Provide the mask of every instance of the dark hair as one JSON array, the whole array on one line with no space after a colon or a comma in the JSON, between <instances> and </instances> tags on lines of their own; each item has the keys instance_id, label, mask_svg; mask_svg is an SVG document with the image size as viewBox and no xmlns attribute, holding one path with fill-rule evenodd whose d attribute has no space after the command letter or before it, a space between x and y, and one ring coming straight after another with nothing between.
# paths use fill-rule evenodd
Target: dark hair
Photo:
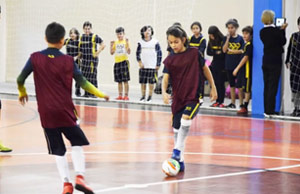
<instances>
[{"instance_id":1,"label":"dark hair","mask_svg":"<svg viewBox=\"0 0 300 194\"><path fill-rule=\"evenodd\" d=\"M210 39L209 38L209 43L207 44L214 45L221 45L222 42L224 38L224 36L220 30L219 30L217 26L210 26L208 30L208 34L212 34L214 36L214 40Z\"/></svg>"},{"instance_id":2,"label":"dark hair","mask_svg":"<svg viewBox=\"0 0 300 194\"><path fill-rule=\"evenodd\" d=\"M117 33L119 33L123 32L124 34L125 30L123 27L118 27L115 31Z\"/></svg>"},{"instance_id":3,"label":"dark hair","mask_svg":"<svg viewBox=\"0 0 300 194\"><path fill-rule=\"evenodd\" d=\"M83 28L88 27L92 28L92 23L88 21L86 21L85 23L84 21Z\"/></svg>"},{"instance_id":4,"label":"dark hair","mask_svg":"<svg viewBox=\"0 0 300 194\"><path fill-rule=\"evenodd\" d=\"M180 26L181 27L182 26L180 22L176 22L172 25L175 26Z\"/></svg>"},{"instance_id":5,"label":"dark hair","mask_svg":"<svg viewBox=\"0 0 300 194\"><path fill-rule=\"evenodd\" d=\"M51 23L46 27L45 34L47 41L48 42L54 44L59 43L61 39L63 39L65 35L65 29L61 24L54 22Z\"/></svg>"},{"instance_id":6,"label":"dark hair","mask_svg":"<svg viewBox=\"0 0 300 194\"><path fill-rule=\"evenodd\" d=\"M154 33L154 31L152 27L153 26L147 25L149 26L145 26L141 28L140 32L142 39L146 38L144 36L144 32L146 32L149 27L151 30L151 37Z\"/></svg>"},{"instance_id":7,"label":"dark hair","mask_svg":"<svg viewBox=\"0 0 300 194\"><path fill-rule=\"evenodd\" d=\"M251 26L247 26L243 28L242 31L243 32L248 32L252 37L253 33L253 28Z\"/></svg>"},{"instance_id":8,"label":"dark hair","mask_svg":"<svg viewBox=\"0 0 300 194\"><path fill-rule=\"evenodd\" d=\"M300 25L300 17L298 17L297 24Z\"/></svg>"},{"instance_id":9,"label":"dark hair","mask_svg":"<svg viewBox=\"0 0 300 194\"><path fill-rule=\"evenodd\" d=\"M230 19L226 22L225 26L226 24L226 27L229 27L227 26L231 24L236 28L240 27L239 26L237 19Z\"/></svg>"},{"instance_id":10,"label":"dark hair","mask_svg":"<svg viewBox=\"0 0 300 194\"><path fill-rule=\"evenodd\" d=\"M189 40L186 32L179 26L174 25L170 27L169 27L166 33L168 38L169 35L175 36L173 37L179 38L183 40L183 38L186 38L186 43L185 41L184 45L187 49L189 45L188 39Z\"/></svg>"},{"instance_id":11,"label":"dark hair","mask_svg":"<svg viewBox=\"0 0 300 194\"><path fill-rule=\"evenodd\" d=\"M77 35L76 40L80 40L79 39L80 34L79 31L75 28L74 27L70 29L69 34L70 35L73 30L76 35Z\"/></svg>"},{"instance_id":12,"label":"dark hair","mask_svg":"<svg viewBox=\"0 0 300 194\"><path fill-rule=\"evenodd\" d=\"M191 30L195 24L196 25L200 28L200 33L202 31L202 27L200 23L201 22L195 21L197 22L193 22L191 25Z\"/></svg>"}]
</instances>

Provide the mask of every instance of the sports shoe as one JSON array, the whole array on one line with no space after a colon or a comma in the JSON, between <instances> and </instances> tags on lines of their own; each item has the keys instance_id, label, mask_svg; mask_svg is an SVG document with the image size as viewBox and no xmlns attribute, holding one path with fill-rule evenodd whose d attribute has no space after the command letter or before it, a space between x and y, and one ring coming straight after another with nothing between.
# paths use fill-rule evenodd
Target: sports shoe
<instances>
[{"instance_id":1,"label":"sports shoe","mask_svg":"<svg viewBox=\"0 0 300 194\"><path fill-rule=\"evenodd\" d=\"M63 194L73 194L73 185L71 183L67 182L65 182L64 185L63 190Z\"/></svg>"},{"instance_id":2,"label":"sports shoe","mask_svg":"<svg viewBox=\"0 0 300 194\"><path fill-rule=\"evenodd\" d=\"M218 104L220 103L216 102L209 107L218 107L220 105Z\"/></svg>"},{"instance_id":3,"label":"sports shoe","mask_svg":"<svg viewBox=\"0 0 300 194\"><path fill-rule=\"evenodd\" d=\"M172 157L170 158L177 160L179 163L180 159L181 151L177 149L173 149Z\"/></svg>"},{"instance_id":4,"label":"sports shoe","mask_svg":"<svg viewBox=\"0 0 300 194\"><path fill-rule=\"evenodd\" d=\"M84 177L80 175L78 175L77 174L76 179L75 189L85 193L86 194L94 194L94 193L91 188L89 188L86 184L84 180Z\"/></svg>"},{"instance_id":5,"label":"sports shoe","mask_svg":"<svg viewBox=\"0 0 300 194\"><path fill-rule=\"evenodd\" d=\"M297 110L295 108L292 113L289 115L295 117L296 115Z\"/></svg>"},{"instance_id":6,"label":"sports shoe","mask_svg":"<svg viewBox=\"0 0 300 194\"><path fill-rule=\"evenodd\" d=\"M86 93L81 97L88 98L90 97L90 95Z\"/></svg>"},{"instance_id":7,"label":"sports shoe","mask_svg":"<svg viewBox=\"0 0 300 194\"><path fill-rule=\"evenodd\" d=\"M241 109L236 113L239 115L247 115L248 113L248 109L246 107L242 106Z\"/></svg>"},{"instance_id":8,"label":"sports shoe","mask_svg":"<svg viewBox=\"0 0 300 194\"><path fill-rule=\"evenodd\" d=\"M75 95L78 97L82 96L81 95L80 89L76 89Z\"/></svg>"},{"instance_id":9,"label":"sports shoe","mask_svg":"<svg viewBox=\"0 0 300 194\"><path fill-rule=\"evenodd\" d=\"M145 96L143 96L140 98L140 102L145 102Z\"/></svg>"},{"instance_id":10,"label":"sports shoe","mask_svg":"<svg viewBox=\"0 0 300 194\"><path fill-rule=\"evenodd\" d=\"M10 148L6 147L0 143L0 152L10 152L13 150Z\"/></svg>"},{"instance_id":11,"label":"sports shoe","mask_svg":"<svg viewBox=\"0 0 300 194\"><path fill-rule=\"evenodd\" d=\"M121 96L119 96L115 99L118 100L123 100L123 97Z\"/></svg>"},{"instance_id":12,"label":"sports shoe","mask_svg":"<svg viewBox=\"0 0 300 194\"><path fill-rule=\"evenodd\" d=\"M236 105L232 103L230 103L230 104L225 107L228 108L236 109Z\"/></svg>"},{"instance_id":13,"label":"sports shoe","mask_svg":"<svg viewBox=\"0 0 300 194\"><path fill-rule=\"evenodd\" d=\"M181 159L180 154L181 156L181 151L177 149L173 149L172 157L171 158L176 160L176 162L177 160L180 166L180 172L183 172L185 168L184 161L180 161L180 157Z\"/></svg>"},{"instance_id":14,"label":"sports shoe","mask_svg":"<svg viewBox=\"0 0 300 194\"><path fill-rule=\"evenodd\" d=\"M185 169L184 161L180 161L182 162L179 162L180 168L179 172L183 172Z\"/></svg>"},{"instance_id":15,"label":"sports shoe","mask_svg":"<svg viewBox=\"0 0 300 194\"><path fill-rule=\"evenodd\" d=\"M219 104L218 107L221 108L225 108L225 105L223 104Z\"/></svg>"},{"instance_id":16,"label":"sports shoe","mask_svg":"<svg viewBox=\"0 0 300 194\"><path fill-rule=\"evenodd\" d=\"M147 102L152 102L152 96L148 96Z\"/></svg>"},{"instance_id":17,"label":"sports shoe","mask_svg":"<svg viewBox=\"0 0 300 194\"><path fill-rule=\"evenodd\" d=\"M129 101L129 97L128 96L124 96L123 100L125 101Z\"/></svg>"}]
</instances>

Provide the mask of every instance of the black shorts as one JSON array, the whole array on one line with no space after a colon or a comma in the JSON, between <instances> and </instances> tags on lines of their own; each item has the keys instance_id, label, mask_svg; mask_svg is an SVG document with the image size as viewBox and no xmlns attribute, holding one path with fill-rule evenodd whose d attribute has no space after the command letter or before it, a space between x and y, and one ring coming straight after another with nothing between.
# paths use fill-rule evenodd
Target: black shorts
<instances>
[{"instance_id":1,"label":"black shorts","mask_svg":"<svg viewBox=\"0 0 300 194\"><path fill-rule=\"evenodd\" d=\"M233 75L233 70L227 70L227 76L230 87L236 87L236 79L237 77Z\"/></svg>"},{"instance_id":2,"label":"black shorts","mask_svg":"<svg viewBox=\"0 0 300 194\"><path fill-rule=\"evenodd\" d=\"M114 66L114 81L119 83L122 82L126 82L130 80L129 63L129 62L130 61L126 60L124 61L123 61L119 63L115 63Z\"/></svg>"},{"instance_id":3,"label":"black shorts","mask_svg":"<svg viewBox=\"0 0 300 194\"><path fill-rule=\"evenodd\" d=\"M89 142L86 137L82 130L79 126L74 126L72 127L52 128L44 128L44 132L46 139L48 147L49 154L54 155L64 156L66 151L66 147L63 140L62 134L69 140L72 146L78 146L89 145Z\"/></svg>"},{"instance_id":4,"label":"black shorts","mask_svg":"<svg viewBox=\"0 0 300 194\"><path fill-rule=\"evenodd\" d=\"M155 84L157 81L157 71L158 70L154 69L141 68L139 71L139 83L142 84L147 84L147 83L151 84Z\"/></svg>"},{"instance_id":5,"label":"black shorts","mask_svg":"<svg viewBox=\"0 0 300 194\"><path fill-rule=\"evenodd\" d=\"M245 75L245 68L241 68L238 73L237 75L236 88L245 88L246 83L244 82L246 82Z\"/></svg>"},{"instance_id":6,"label":"black shorts","mask_svg":"<svg viewBox=\"0 0 300 194\"><path fill-rule=\"evenodd\" d=\"M245 71L243 67L238 73L237 76L234 76L233 74L233 70L227 70L227 75L230 87L243 88L245 87Z\"/></svg>"},{"instance_id":7,"label":"black shorts","mask_svg":"<svg viewBox=\"0 0 300 194\"><path fill-rule=\"evenodd\" d=\"M252 79L251 75L247 78L246 76L245 79L245 83L244 92L249 93L251 93L252 83Z\"/></svg>"},{"instance_id":8,"label":"black shorts","mask_svg":"<svg viewBox=\"0 0 300 194\"><path fill-rule=\"evenodd\" d=\"M177 113L176 112L173 116L173 125L172 123L173 128L178 129L179 129L181 125L181 121L182 115L187 115L192 119L196 116L199 111L200 105L200 103L193 103L186 105L182 110Z\"/></svg>"}]
</instances>

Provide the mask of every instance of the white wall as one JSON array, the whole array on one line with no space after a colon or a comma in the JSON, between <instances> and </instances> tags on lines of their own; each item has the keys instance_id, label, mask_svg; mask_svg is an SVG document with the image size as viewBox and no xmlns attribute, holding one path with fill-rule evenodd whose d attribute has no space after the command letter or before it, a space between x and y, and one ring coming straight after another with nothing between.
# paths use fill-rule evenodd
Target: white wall
<instances>
[{"instance_id":1,"label":"white wall","mask_svg":"<svg viewBox=\"0 0 300 194\"><path fill-rule=\"evenodd\" d=\"M292 33L298 31L297 23L297 19L300 15L300 1L298 0L285 0L284 3L284 15L287 19L288 24L289 24L287 29L286 32L286 36L288 41L286 45L286 50L287 52L287 47ZM283 84L284 88L283 89L282 104L282 108L285 113L290 113L292 112L294 107L293 106L291 100L291 92L289 78L290 74L288 69L284 68L283 80ZM285 55L286 57L286 52Z\"/></svg>"},{"instance_id":2,"label":"white wall","mask_svg":"<svg viewBox=\"0 0 300 194\"><path fill-rule=\"evenodd\" d=\"M105 0L88 0L84 1L80 0L42 0L6 0L7 10L6 26L7 36L6 81L14 81L21 70L30 54L36 50L40 50L46 47L44 39L44 30L47 24L53 21L61 22L67 30L73 27L77 27L82 33L82 25L84 21L88 20L92 22L93 26L93 31L101 36L108 47L100 54L99 73L98 77L101 84L109 85L114 84L113 79L113 66L114 62L113 58L109 53L109 45L110 41L116 39L114 31L116 27L123 26L131 44L132 54L130 55L131 71L131 87L139 87L138 82L138 66L135 57L137 42L140 38L139 32L141 27L149 24L153 26L155 32L154 36L160 41L163 52L163 58L166 58L166 38L165 33L168 27L176 21L181 22L190 35L190 24L195 21L200 21L203 27L204 34L207 38L207 30L210 25L217 25L225 33L225 22L230 18L237 18L240 23L241 28L247 25L252 25L253 15L253 0L186 0Z\"/></svg>"},{"instance_id":3,"label":"white wall","mask_svg":"<svg viewBox=\"0 0 300 194\"><path fill-rule=\"evenodd\" d=\"M6 29L5 31L6 23L6 5L5 0L0 0L1 9L0 28L0 82L4 82L6 79L5 80L6 72Z\"/></svg>"}]
</instances>

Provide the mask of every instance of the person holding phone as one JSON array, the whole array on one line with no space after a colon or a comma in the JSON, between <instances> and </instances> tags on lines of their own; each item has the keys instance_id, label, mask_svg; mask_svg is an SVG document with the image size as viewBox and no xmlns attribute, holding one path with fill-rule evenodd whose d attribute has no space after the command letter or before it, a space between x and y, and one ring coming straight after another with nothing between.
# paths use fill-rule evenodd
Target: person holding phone
<instances>
[{"instance_id":1,"label":"person holding phone","mask_svg":"<svg viewBox=\"0 0 300 194\"><path fill-rule=\"evenodd\" d=\"M283 61L282 54L285 52L283 47L286 43L285 30L288 25L287 23L282 24L279 28L274 25L274 19L275 13L271 10L264 10L262 14L261 20L264 25L260 32L260 38L264 46L263 63L262 67L263 71L264 85L264 111L266 115L279 114L275 112L276 94L278 89L279 81L281 74L282 67Z\"/></svg>"}]
</instances>

